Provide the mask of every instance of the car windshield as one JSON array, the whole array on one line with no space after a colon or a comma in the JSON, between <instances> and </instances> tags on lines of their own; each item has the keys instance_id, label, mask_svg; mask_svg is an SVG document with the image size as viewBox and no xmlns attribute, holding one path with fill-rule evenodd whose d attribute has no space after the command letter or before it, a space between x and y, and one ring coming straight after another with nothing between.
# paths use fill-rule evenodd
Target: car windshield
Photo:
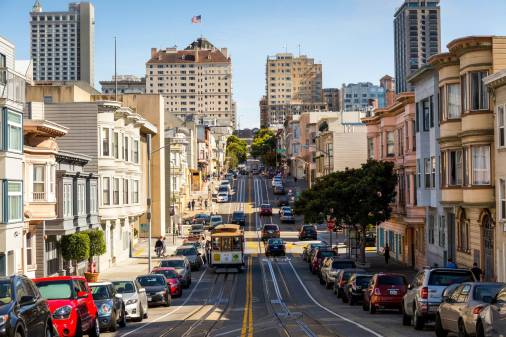
<instances>
[{"instance_id":1,"label":"car windshield","mask_svg":"<svg viewBox=\"0 0 506 337\"><path fill-rule=\"evenodd\" d=\"M134 282L130 281L116 281L112 282L114 287L118 293L122 294L127 293L135 293L135 289Z\"/></svg>"},{"instance_id":2,"label":"car windshield","mask_svg":"<svg viewBox=\"0 0 506 337\"><path fill-rule=\"evenodd\" d=\"M269 231L274 231L278 230L278 229L277 225L264 225L264 230L268 231L271 230Z\"/></svg>"},{"instance_id":3,"label":"car windshield","mask_svg":"<svg viewBox=\"0 0 506 337\"><path fill-rule=\"evenodd\" d=\"M307 232L312 232L316 231L314 227L312 226L305 226L304 225L303 230Z\"/></svg>"},{"instance_id":4,"label":"car windshield","mask_svg":"<svg viewBox=\"0 0 506 337\"><path fill-rule=\"evenodd\" d=\"M227 195L227 193L223 192L221 192L217 195L221 197L226 197Z\"/></svg>"},{"instance_id":5,"label":"car windshield","mask_svg":"<svg viewBox=\"0 0 506 337\"><path fill-rule=\"evenodd\" d=\"M42 296L43 297L49 300L65 299L69 299L73 297L72 289L71 285L71 281L65 280L60 281L47 281L37 282L36 284Z\"/></svg>"},{"instance_id":6,"label":"car windshield","mask_svg":"<svg viewBox=\"0 0 506 337\"><path fill-rule=\"evenodd\" d=\"M263 204L262 203L261 208L270 208L272 207L268 204Z\"/></svg>"},{"instance_id":7,"label":"car windshield","mask_svg":"<svg viewBox=\"0 0 506 337\"><path fill-rule=\"evenodd\" d=\"M486 284L482 285L479 285L475 286L473 293L473 298L478 301L487 302L485 303L490 303L492 300L502 288L505 284Z\"/></svg>"},{"instance_id":8,"label":"car windshield","mask_svg":"<svg viewBox=\"0 0 506 337\"><path fill-rule=\"evenodd\" d=\"M167 279L176 278L177 278L177 272L174 270L163 270L155 269L154 271L153 269L153 274L160 274L164 275Z\"/></svg>"},{"instance_id":9,"label":"car windshield","mask_svg":"<svg viewBox=\"0 0 506 337\"><path fill-rule=\"evenodd\" d=\"M292 215L291 211L285 210L283 213L284 216L291 216Z\"/></svg>"},{"instance_id":10,"label":"car windshield","mask_svg":"<svg viewBox=\"0 0 506 337\"><path fill-rule=\"evenodd\" d=\"M469 271L453 271L443 270L439 271L435 270L437 271L432 271L429 278L428 285L437 286L448 286L452 284L459 283L470 282L474 282L473 274Z\"/></svg>"},{"instance_id":11,"label":"car windshield","mask_svg":"<svg viewBox=\"0 0 506 337\"><path fill-rule=\"evenodd\" d=\"M219 190L217 191L220 192L227 192L228 190L229 189L225 186L220 186Z\"/></svg>"},{"instance_id":12,"label":"car windshield","mask_svg":"<svg viewBox=\"0 0 506 337\"><path fill-rule=\"evenodd\" d=\"M222 217L220 216L212 216L211 219L212 222L215 222L222 221Z\"/></svg>"},{"instance_id":13,"label":"car windshield","mask_svg":"<svg viewBox=\"0 0 506 337\"><path fill-rule=\"evenodd\" d=\"M268 242L269 245L282 245L283 243L284 242L280 239L270 239Z\"/></svg>"},{"instance_id":14,"label":"car windshield","mask_svg":"<svg viewBox=\"0 0 506 337\"><path fill-rule=\"evenodd\" d=\"M9 280L3 280L1 281L0 282L0 306L8 304L13 301L12 300L11 293L11 284Z\"/></svg>"},{"instance_id":15,"label":"car windshield","mask_svg":"<svg viewBox=\"0 0 506 337\"><path fill-rule=\"evenodd\" d=\"M155 275L151 275L153 276L142 276L137 278L138 282L144 287L154 286L158 286L165 285L165 282L164 277L159 276Z\"/></svg>"},{"instance_id":16,"label":"car windshield","mask_svg":"<svg viewBox=\"0 0 506 337\"><path fill-rule=\"evenodd\" d=\"M356 285L363 287L367 286L368 285L370 280L371 280L372 276L357 276L356 279Z\"/></svg>"},{"instance_id":17,"label":"car windshield","mask_svg":"<svg viewBox=\"0 0 506 337\"><path fill-rule=\"evenodd\" d=\"M350 277L352 277L350 276L354 274L354 271L347 271L343 272L343 274L342 279L346 281L347 279L348 281Z\"/></svg>"},{"instance_id":18,"label":"car windshield","mask_svg":"<svg viewBox=\"0 0 506 337\"><path fill-rule=\"evenodd\" d=\"M184 256L188 256L197 255L195 248L178 248L175 253L177 255Z\"/></svg>"},{"instance_id":19,"label":"car windshield","mask_svg":"<svg viewBox=\"0 0 506 337\"><path fill-rule=\"evenodd\" d=\"M332 264L332 269L340 269L353 268L355 267L355 263L352 261L344 261L335 260ZM332 251L330 251L330 253L335 253ZM330 256L334 256L332 255L327 255Z\"/></svg>"},{"instance_id":20,"label":"car windshield","mask_svg":"<svg viewBox=\"0 0 506 337\"><path fill-rule=\"evenodd\" d=\"M235 219L239 219L244 218L244 213L240 212L234 212L233 214L233 218Z\"/></svg>"},{"instance_id":21,"label":"car windshield","mask_svg":"<svg viewBox=\"0 0 506 337\"><path fill-rule=\"evenodd\" d=\"M400 276L382 276L378 277L378 284L381 285L405 285L406 283L406 281L404 277L399 275Z\"/></svg>"},{"instance_id":22,"label":"car windshield","mask_svg":"<svg viewBox=\"0 0 506 337\"><path fill-rule=\"evenodd\" d=\"M108 287L104 285L93 285L95 286L90 286L92 294L94 300L101 300L110 299L111 297Z\"/></svg>"},{"instance_id":23,"label":"car windshield","mask_svg":"<svg viewBox=\"0 0 506 337\"><path fill-rule=\"evenodd\" d=\"M160 263L160 267L169 267L180 268L184 267L184 260L178 259L173 259L171 260L162 260Z\"/></svg>"},{"instance_id":24,"label":"car windshield","mask_svg":"<svg viewBox=\"0 0 506 337\"><path fill-rule=\"evenodd\" d=\"M198 214L194 217L197 219L201 218L203 219L207 219L209 216L206 214Z\"/></svg>"}]
</instances>

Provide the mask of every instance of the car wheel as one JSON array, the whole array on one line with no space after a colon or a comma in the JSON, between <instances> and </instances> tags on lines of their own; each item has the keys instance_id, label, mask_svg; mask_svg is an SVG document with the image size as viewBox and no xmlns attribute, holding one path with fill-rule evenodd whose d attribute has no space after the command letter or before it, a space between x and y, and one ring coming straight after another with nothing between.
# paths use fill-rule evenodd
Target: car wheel
<instances>
[{"instance_id":1,"label":"car wheel","mask_svg":"<svg viewBox=\"0 0 506 337\"><path fill-rule=\"evenodd\" d=\"M138 310L139 314L139 317L132 319L133 321L137 322L141 322L143 320L144 316L143 308L141 303L139 301L139 306Z\"/></svg>"},{"instance_id":2,"label":"car wheel","mask_svg":"<svg viewBox=\"0 0 506 337\"><path fill-rule=\"evenodd\" d=\"M419 314L418 309L415 307L413 311L413 323L415 330L422 330L424 327L425 323L423 317L420 315Z\"/></svg>"},{"instance_id":3,"label":"car wheel","mask_svg":"<svg viewBox=\"0 0 506 337\"><path fill-rule=\"evenodd\" d=\"M402 316L403 314L402 322L404 326L410 326L411 324L411 316L406 313L405 310L404 303L401 304L402 308Z\"/></svg>"},{"instance_id":4,"label":"car wheel","mask_svg":"<svg viewBox=\"0 0 506 337\"><path fill-rule=\"evenodd\" d=\"M88 334L89 336L90 337L99 337L100 335L100 327L98 317L96 317L94 321L94 323L91 329Z\"/></svg>"},{"instance_id":5,"label":"car wheel","mask_svg":"<svg viewBox=\"0 0 506 337\"><path fill-rule=\"evenodd\" d=\"M478 320L476 327L476 337L485 337L485 334L483 324L481 320Z\"/></svg>"},{"instance_id":6,"label":"car wheel","mask_svg":"<svg viewBox=\"0 0 506 337\"><path fill-rule=\"evenodd\" d=\"M117 314L114 310L112 313L110 326L109 327L109 331L111 332L115 332L117 329Z\"/></svg>"},{"instance_id":7,"label":"car wheel","mask_svg":"<svg viewBox=\"0 0 506 337\"><path fill-rule=\"evenodd\" d=\"M169 295L167 295L165 301L164 305L165 307L169 307L170 306L170 302Z\"/></svg>"},{"instance_id":8,"label":"car wheel","mask_svg":"<svg viewBox=\"0 0 506 337\"><path fill-rule=\"evenodd\" d=\"M124 327L125 327L127 323L126 320L126 314L123 306L121 317L119 324L119 326L123 328Z\"/></svg>"},{"instance_id":9,"label":"car wheel","mask_svg":"<svg viewBox=\"0 0 506 337\"><path fill-rule=\"evenodd\" d=\"M76 324L76 328L75 337L82 337L83 335L82 324L80 319L79 318Z\"/></svg>"},{"instance_id":10,"label":"car wheel","mask_svg":"<svg viewBox=\"0 0 506 337\"><path fill-rule=\"evenodd\" d=\"M435 333L437 337L445 337L448 335L448 331L445 330L442 325L441 319L439 313L436 317L435 328Z\"/></svg>"},{"instance_id":11,"label":"car wheel","mask_svg":"<svg viewBox=\"0 0 506 337\"><path fill-rule=\"evenodd\" d=\"M15 337L22 337L24 336L22 332L21 333L21 328L19 328L16 332L14 336Z\"/></svg>"},{"instance_id":12,"label":"car wheel","mask_svg":"<svg viewBox=\"0 0 506 337\"><path fill-rule=\"evenodd\" d=\"M464 323L462 319L459 319L458 328L458 337L469 337L468 333L466 331Z\"/></svg>"}]
</instances>

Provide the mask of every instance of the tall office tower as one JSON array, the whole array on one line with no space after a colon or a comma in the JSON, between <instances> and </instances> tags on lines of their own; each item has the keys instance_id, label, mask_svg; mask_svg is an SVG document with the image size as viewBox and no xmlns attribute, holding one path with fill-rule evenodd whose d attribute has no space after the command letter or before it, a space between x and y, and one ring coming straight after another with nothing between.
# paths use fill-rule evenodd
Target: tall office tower
<instances>
[{"instance_id":1,"label":"tall office tower","mask_svg":"<svg viewBox=\"0 0 506 337\"><path fill-rule=\"evenodd\" d=\"M268 56L266 62L266 89L267 105L269 120L269 126L278 125L283 125L285 119L296 113L325 109L326 105L323 100L322 93L322 65L315 63L313 59L303 55L295 57L290 53L279 53L274 56Z\"/></svg>"},{"instance_id":2,"label":"tall office tower","mask_svg":"<svg viewBox=\"0 0 506 337\"><path fill-rule=\"evenodd\" d=\"M31 57L33 61L33 73L35 81L83 81L89 83L92 87L94 83L94 32L95 28L94 7L91 3L84 2L78 3L70 3L68 11L48 12L43 12L40 2L36 0L31 12Z\"/></svg>"},{"instance_id":3,"label":"tall office tower","mask_svg":"<svg viewBox=\"0 0 506 337\"><path fill-rule=\"evenodd\" d=\"M337 88L324 88L323 91L323 97L329 111L340 111L340 90Z\"/></svg>"},{"instance_id":4,"label":"tall office tower","mask_svg":"<svg viewBox=\"0 0 506 337\"><path fill-rule=\"evenodd\" d=\"M235 104L232 98L232 78L231 59L228 55L227 48L218 49L204 38L199 38L183 50L177 50L176 47L158 50L155 48L151 48L151 57L146 63L146 93L160 93L165 99L165 110L166 116L170 114L186 120L191 119L196 120L200 118L209 117L220 119L228 119L235 127L236 122L235 109Z\"/></svg>"},{"instance_id":5,"label":"tall office tower","mask_svg":"<svg viewBox=\"0 0 506 337\"><path fill-rule=\"evenodd\" d=\"M259 103L260 113L260 126L261 128L266 127L269 125L268 118L268 111L267 100L266 96L262 96L262 97Z\"/></svg>"},{"instance_id":6,"label":"tall office tower","mask_svg":"<svg viewBox=\"0 0 506 337\"><path fill-rule=\"evenodd\" d=\"M440 52L441 47L440 26L440 13L439 0L405 0L402 6L395 12L394 19L395 66L396 89L396 93L412 91L411 85L407 81L408 75L415 71L427 62L429 57Z\"/></svg>"}]
</instances>

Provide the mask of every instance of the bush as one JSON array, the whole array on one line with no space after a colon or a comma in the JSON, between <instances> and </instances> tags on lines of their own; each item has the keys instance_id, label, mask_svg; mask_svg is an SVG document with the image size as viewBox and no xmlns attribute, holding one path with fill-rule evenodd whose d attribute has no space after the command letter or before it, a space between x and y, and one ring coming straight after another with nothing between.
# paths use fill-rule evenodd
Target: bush
<instances>
[{"instance_id":1,"label":"bush","mask_svg":"<svg viewBox=\"0 0 506 337\"><path fill-rule=\"evenodd\" d=\"M99 229L93 229L95 230L91 230L84 232L88 235L90 242L90 246L89 257L90 259L94 257L95 256L99 256L105 254L106 250L106 245L103 231Z\"/></svg>"},{"instance_id":2,"label":"bush","mask_svg":"<svg viewBox=\"0 0 506 337\"><path fill-rule=\"evenodd\" d=\"M82 232L77 232L72 234L63 236L60 241L60 245L63 258L66 260L79 262L85 260L89 258L90 250L90 239L88 235Z\"/></svg>"}]
</instances>

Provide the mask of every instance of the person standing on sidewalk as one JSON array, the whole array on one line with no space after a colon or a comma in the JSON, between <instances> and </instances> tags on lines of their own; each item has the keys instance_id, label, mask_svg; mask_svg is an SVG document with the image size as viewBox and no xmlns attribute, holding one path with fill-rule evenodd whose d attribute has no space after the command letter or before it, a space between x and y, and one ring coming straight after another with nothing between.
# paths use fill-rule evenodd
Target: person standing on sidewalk
<instances>
[{"instance_id":1,"label":"person standing on sidewalk","mask_svg":"<svg viewBox=\"0 0 506 337\"><path fill-rule=\"evenodd\" d=\"M388 243L387 243L384 248L384 253L385 263L387 264L389 263L390 255L390 249Z\"/></svg>"},{"instance_id":2,"label":"person standing on sidewalk","mask_svg":"<svg viewBox=\"0 0 506 337\"><path fill-rule=\"evenodd\" d=\"M191 204L191 210L194 211L195 207L195 201L196 200L192 199Z\"/></svg>"},{"instance_id":3,"label":"person standing on sidewalk","mask_svg":"<svg viewBox=\"0 0 506 337\"><path fill-rule=\"evenodd\" d=\"M458 267L456 263L455 263L451 257L449 258L448 258L447 262L447 266L445 267L452 269L457 269Z\"/></svg>"},{"instance_id":4,"label":"person standing on sidewalk","mask_svg":"<svg viewBox=\"0 0 506 337\"><path fill-rule=\"evenodd\" d=\"M204 200L205 208L206 210L208 207L208 200L206 199Z\"/></svg>"},{"instance_id":5,"label":"person standing on sidewalk","mask_svg":"<svg viewBox=\"0 0 506 337\"><path fill-rule=\"evenodd\" d=\"M473 268L472 266L471 271L474 275L477 282L480 282L482 278L483 271L479 268L477 263L475 261L473 264Z\"/></svg>"},{"instance_id":6,"label":"person standing on sidewalk","mask_svg":"<svg viewBox=\"0 0 506 337\"><path fill-rule=\"evenodd\" d=\"M162 253L163 249L163 245L162 237L159 237L155 244L155 251L158 257L160 257Z\"/></svg>"},{"instance_id":7,"label":"person standing on sidewalk","mask_svg":"<svg viewBox=\"0 0 506 337\"><path fill-rule=\"evenodd\" d=\"M191 210L192 209L191 202L192 201L188 201L188 210Z\"/></svg>"}]
</instances>

